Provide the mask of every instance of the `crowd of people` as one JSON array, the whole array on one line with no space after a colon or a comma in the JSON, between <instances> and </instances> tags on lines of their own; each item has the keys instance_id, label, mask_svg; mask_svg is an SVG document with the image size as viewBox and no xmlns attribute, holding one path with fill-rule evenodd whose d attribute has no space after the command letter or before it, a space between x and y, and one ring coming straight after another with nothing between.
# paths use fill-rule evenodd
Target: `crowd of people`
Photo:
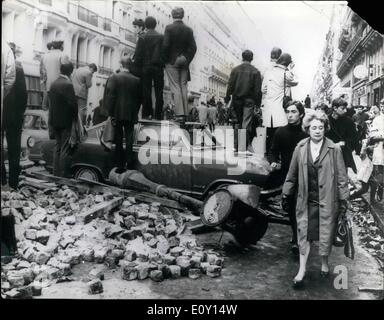
<instances>
[{"instance_id":1,"label":"crowd of people","mask_svg":"<svg viewBox=\"0 0 384 320\"><path fill-rule=\"evenodd\" d=\"M279 170L282 186L282 207L287 211L292 227L292 252L300 257L300 268L294 280L295 289L302 286L312 241L318 241L321 258L321 275L326 278L329 274L328 257L331 251L338 214L347 210L347 200L356 198L370 190L371 202L383 200L384 137L384 99L376 106L368 108L361 106L352 107L341 97L333 100L330 106L323 103L312 107L309 94L303 103L292 99L291 88L298 85L291 55L276 47L271 50L271 65L263 75L252 65L253 51L245 50L242 54L242 63L231 70L224 102L213 97L195 106L188 106L187 84L190 78L189 66L197 50L192 29L183 23L184 9L179 7L172 10L173 23L167 26L163 35L156 31L156 19L150 16L144 20L134 20L134 26L138 39L134 56L125 55L120 59L121 67L108 78L103 98L93 112L93 117L86 117L88 90L92 84L92 77L97 68L94 63L76 69L63 52L63 41L55 41L48 44L48 50L41 62L41 81L45 91L43 103L43 108L49 111L50 138L55 139L53 174L60 176L70 176L70 158L73 151L68 141L72 138L74 123L97 124L109 119L115 133L115 159L118 172L133 169L134 157L132 149L134 125L138 120L139 111L142 106L142 118L149 119L198 122L207 126L213 133L216 127L231 124L235 130L235 149L241 152L237 137L237 130L246 129L246 149L252 151L252 140L256 134L256 126L266 127L266 155L273 171ZM16 62L15 47L3 43L2 54L2 134L7 137L9 157L9 186L16 189L18 184L21 128L23 114L27 104L25 80L21 64ZM164 84L164 71L169 80L173 100L164 108L163 94ZM348 167L356 173L360 182L350 195L348 187ZM6 184L5 167L2 163L2 185ZM152 85L155 90L155 107L152 106ZM361 166L355 165L355 155L361 157Z\"/></svg>"}]
</instances>

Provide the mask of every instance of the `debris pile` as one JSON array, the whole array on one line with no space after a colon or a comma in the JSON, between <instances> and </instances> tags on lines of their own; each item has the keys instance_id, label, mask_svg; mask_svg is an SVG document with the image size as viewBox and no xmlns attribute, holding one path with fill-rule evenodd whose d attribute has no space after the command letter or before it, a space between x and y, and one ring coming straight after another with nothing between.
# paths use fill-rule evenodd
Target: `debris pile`
<instances>
[{"instance_id":1,"label":"debris pile","mask_svg":"<svg viewBox=\"0 0 384 320\"><path fill-rule=\"evenodd\" d=\"M381 270L384 271L384 237L380 229L378 228L373 216L370 212L369 204L361 200L355 200L352 207L353 215L353 219L354 223L360 227L359 234L360 241L366 249L372 256L376 258L381 267Z\"/></svg>"},{"instance_id":2,"label":"debris pile","mask_svg":"<svg viewBox=\"0 0 384 320\"><path fill-rule=\"evenodd\" d=\"M203 274L213 277L219 277L225 260L212 250L205 250L196 244L196 239L185 226L191 217L187 214L161 206L160 203L139 203L132 197L123 198L115 196L111 193L97 194L93 192L87 193L78 193L68 187L53 184L43 190L24 185L18 192L1 192L1 205L5 214L13 214L16 222L15 228L18 253L10 262L2 258L1 277L1 293L4 298L29 298L33 296L41 295L41 289L54 283L62 281L70 281L71 269L74 265L84 262L92 262L98 264L89 274L87 280L89 294L102 293L105 268L119 269L123 280L142 280L148 278L158 282L167 279L175 279L181 277L198 278Z\"/></svg>"}]
</instances>

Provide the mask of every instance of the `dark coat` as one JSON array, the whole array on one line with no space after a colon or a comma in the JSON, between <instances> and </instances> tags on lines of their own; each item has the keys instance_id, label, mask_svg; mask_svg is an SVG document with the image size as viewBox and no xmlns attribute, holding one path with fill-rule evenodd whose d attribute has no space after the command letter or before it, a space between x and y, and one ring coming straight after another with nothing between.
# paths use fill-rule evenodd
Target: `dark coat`
<instances>
[{"instance_id":1,"label":"dark coat","mask_svg":"<svg viewBox=\"0 0 384 320\"><path fill-rule=\"evenodd\" d=\"M140 68L147 66L156 66L163 67L164 63L162 54L162 50L163 40L164 36L156 31L150 29L141 37L140 37L136 47L135 54L135 64Z\"/></svg>"},{"instance_id":2,"label":"dark coat","mask_svg":"<svg viewBox=\"0 0 384 320\"><path fill-rule=\"evenodd\" d=\"M137 122L138 118L138 114L141 102L141 92L140 79L127 71L124 70L116 74L114 74L108 79L106 88L104 106L107 108L109 116L113 117L119 121L123 120L133 122Z\"/></svg>"},{"instance_id":3,"label":"dark coat","mask_svg":"<svg viewBox=\"0 0 384 320\"><path fill-rule=\"evenodd\" d=\"M319 212L319 251L320 255L329 255L331 251L338 216L339 204L339 200L345 200L349 199L348 179L343 160L340 148L334 144L331 140L325 138L319 158L318 182L319 188L319 201L320 205ZM293 154L292 159L287 177L283 186L283 194L288 195L293 195L297 193L296 214L297 221L298 243L301 254L305 253L307 241L308 223L308 161L309 143L310 139L306 138L297 145Z\"/></svg>"},{"instance_id":4,"label":"dark coat","mask_svg":"<svg viewBox=\"0 0 384 320\"><path fill-rule=\"evenodd\" d=\"M9 93L4 100L3 120L3 128L7 130L7 129L11 129L20 130L22 126L23 120L23 116L27 106L27 100L28 96L26 88L26 83L23 68L20 62L16 61L16 80Z\"/></svg>"},{"instance_id":5,"label":"dark coat","mask_svg":"<svg viewBox=\"0 0 384 320\"><path fill-rule=\"evenodd\" d=\"M232 96L244 99L252 99L258 107L260 105L262 96L261 91L262 80L261 79L261 75L258 69L253 66L249 63L243 63L238 66L234 68L231 72L226 95L226 102L229 101L229 97Z\"/></svg>"},{"instance_id":6,"label":"dark coat","mask_svg":"<svg viewBox=\"0 0 384 320\"><path fill-rule=\"evenodd\" d=\"M195 55L197 48L192 29L184 24L182 21L175 21L174 23L166 26L164 34L163 47L163 51L164 63L174 65L177 57L181 55L184 55L186 59L189 66ZM189 67L188 69L188 75L189 73Z\"/></svg>"},{"instance_id":7,"label":"dark coat","mask_svg":"<svg viewBox=\"0 0 384 320\"><path fill-rule=\"evenodd\" d=\"M346 116L339 117L338 119L334 119L331 114L329 117L330 130L325 135L335 143L337 143L341 141L345 141L345 145L341 148L343 155L344 160L346 168L350 167L357 174L357 169L353 157L352 152L357 149L359 144L358 135L355 124L352 119Z\"/></svg>"},{"instance_id":8,"label":"dark coat","mask_svg":"<svg viewBox=\"0 0 384 320\"><path fill-rule=\"evenodd\" d=\"M49 117L49 124L54 128L62 129L71 127L73 120L75 120L78 115L78 108L77 101L74 89L72 83L69 79L62 75L61 75L52 83L49 95L50 100Z\"/></svg>"}]
</instances>

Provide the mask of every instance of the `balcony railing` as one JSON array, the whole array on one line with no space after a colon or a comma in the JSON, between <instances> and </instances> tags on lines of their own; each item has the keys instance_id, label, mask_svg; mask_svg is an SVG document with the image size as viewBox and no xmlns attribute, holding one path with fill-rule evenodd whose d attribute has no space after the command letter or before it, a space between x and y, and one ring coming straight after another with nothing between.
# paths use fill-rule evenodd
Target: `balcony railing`
<instances>
[{"instance_id":1,"label":"balcony railing","mask_svg":"<svg viewBox=\"0 0 384 320\"><path fill-rule=\"evenodd\" d=\"M78 19L82 21L90 24L94 26L98 27L98 17L99 17L96 13L81 6L78 6Z\"/></svg>"},{"instance_id":2,"label":"balcony railing","mask_svg":"<svg viewBox=\"0 0 384 320\"><path fill-rule=\"evenodd\" d=\"M129 41L133 43L136 43L136 38L135 33L125 28L120 27L120 36L124 38L127 41Z\"/></svg>"},{"instance_id":3,"label":"balcony railing","mask_svg":"<svg viewBox=\"0 0 384 320\"><path fill-rule=\"evenodd\" d=\"M104 18L103 21L103 30L111 32L112 30L112 20L110 19Z\"/></svg>"},{"instance_id":4,"label":"balcony railing","mask_svg":"<svg viewBox=\"0 0 384 320\"><path fill-rule=\"evenodd\" d=\"M359 45L360 45L363 38L363 34L365 27L361 26L359 29L346 49L337 67L337 73L340 77L340 72L344 72L341 70L343 69L345 64L348 64L348 59L349 59L351 55L356 55L358 52Z\"/></svg>"},{"instance_id":5,"label":"balcony railing","mask_svg":"<svg viewBox=\"0 0 384 320\"><path fill-rule=\"evenodd\" d=\"M50 6L52 6L52 0L39 0L39 3L42 4Z\"/></svg>"},{"instance_id":6,"label":"balcony railing","mask_svg":"<svg viewBox=\"0 0 384 320\"><path fill-rule=\"evenodd\" d=\"M111 68L107 68L102 66L98 66L98 73L101 74L109 76L109 75L113 74L113 70Z\"/></svg>"},{"instance_id":7,"label":"balcony railing","mask_svg":"<svg viewBox=\"0 0 384 320\"><path fill-rule=\"evenodd\" d=\"M343 52L344 52L348 45L351 41L351 36L348 30L344 29L341 34L340 37L338 47L342 53Z\"/></svg>"}]
</instances>

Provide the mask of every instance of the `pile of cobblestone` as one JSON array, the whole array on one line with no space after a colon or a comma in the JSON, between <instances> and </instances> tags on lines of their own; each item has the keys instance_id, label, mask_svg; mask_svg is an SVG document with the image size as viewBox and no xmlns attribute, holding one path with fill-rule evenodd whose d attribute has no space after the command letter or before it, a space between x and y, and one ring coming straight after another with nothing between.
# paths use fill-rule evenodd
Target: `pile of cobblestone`
<instances>
[{"instance_id":1,"label":"pile of cobblestone","mask_svg":"<svg viewBox=\"0 0 384 320\"><path fill-rule=\"evenodd\" d=\"M129 197L123 200L120 206L88 222L81 218L84 214L95 206L114 199L112 193L102 194L79 194L67 186L54 186L45 190L38 190L24 186L19 192L1 192L2 214L12 214L17 222L15 227L18 251L16 256L8 260L2 257L1 276L1 295L6 298L24 298L40 295L43 288L56 282L65 281L71 274L71 269L74 265L86 262L99 264L86 276L90 294L103 292L102 282L106 268L119 269L123 280L143 280L148 278L154 281L184 277L196 279L205 274L211 277L219 277L225 260L213 250L207 250L197 245L195 236L186 228L187 215L180 215L178 211L166 208L155 202L149 204L136 202L135 198Z\"/></svg>"},{"instance_id":2,"label":"pile of cobblestone","mask_svg":"<svg viewBox=\"0 0 384 320\"><path fill-rule=\"evenodd\" d=\"M364 201L360 200L354 200L352 203L353 219L354 223L360 227L359 234L360 241L366 249L379 263L383 272L384 270L384 236L374 219L374 218L370 212L369 204Z\"/></svg>"}]
</instances>

